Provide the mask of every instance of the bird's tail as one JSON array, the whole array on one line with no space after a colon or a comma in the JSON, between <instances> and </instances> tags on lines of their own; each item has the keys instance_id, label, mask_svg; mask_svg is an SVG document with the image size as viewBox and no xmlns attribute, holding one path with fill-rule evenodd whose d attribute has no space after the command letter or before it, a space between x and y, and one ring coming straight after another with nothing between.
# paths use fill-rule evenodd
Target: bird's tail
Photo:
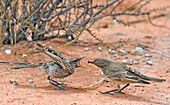
<instances>
[{"instance_id":1,"label":"bird's tail","mask_svg":"<svg viewBox=\"0 0 170 105\"><path fill-rule=\"evenodd\" d=\"M42 65L44 63L32 63L18 62L0 62L0 63L5 64L14 64L18 66L14 66L9 69L19 69L33 67L37 67Z\"/></svg>"},{"instance_id":2,"label":"bird's tail","mask_svg":"<svg viewBox=\"0 0 170 105\"><path fill-rule=\"evenodd\" d=\"M167 80L158 78L149 77L145 77L145 80L153 81L158 82L163 82Z\"/></svg>"}]
</instances>

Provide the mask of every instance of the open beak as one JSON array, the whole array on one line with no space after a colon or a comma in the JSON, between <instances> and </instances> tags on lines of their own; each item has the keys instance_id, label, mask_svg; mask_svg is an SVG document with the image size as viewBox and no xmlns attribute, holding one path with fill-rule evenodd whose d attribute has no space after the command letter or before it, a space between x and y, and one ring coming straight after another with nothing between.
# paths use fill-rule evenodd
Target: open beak
<instances>
[{"instance_id":1,"label":"open beak","mask_svg":"<svg viewBox=\"0 0 170 105\"><path fill-rule=\"evenodd\" d=\"M79 60L77 63L77 64L78 67L87 68L83 66Z\"/></svg>"},{"instance_id":2,"label":"open beak","mask_svg":"<svg viewBox=\"0 0 170 105\"><path fill-rule=\"evenodd\" d=\"M81 64L81 60L85 57L82 57L78 59L77 64L78 67L87 68L85 67Z\"/></svg>"},{"instance_id":3,"label":"open beak","mask_svg":"<svg viewBox=\"0 0 170 105\"><path fill-rule=\"evenodd\" d=\"M88 61L88 63L92 63L93 65L93 61Z\"/></svg>"}]
</instances>

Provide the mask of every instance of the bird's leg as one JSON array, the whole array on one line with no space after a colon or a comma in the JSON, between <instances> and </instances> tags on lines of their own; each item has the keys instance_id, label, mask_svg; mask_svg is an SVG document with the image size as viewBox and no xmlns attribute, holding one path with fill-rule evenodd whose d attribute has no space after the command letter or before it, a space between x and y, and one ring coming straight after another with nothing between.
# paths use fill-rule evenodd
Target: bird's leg
<instances>
[{"instance_id":1,"label":"bird's leg","mask_svg":"<svg viewBox=\"0 0 170 105\"><path fill-rule=\"evenodd\" d=\"M118 91L118 92L123 93L123 92L120 92L131 84L128 84L130 83L127 84ZM126 93L124 93L124 94L125 94Z\"/></svg>"},{"instance_id":2,"label":"bird's leg","mask_svg":"<svg viewBox=\"0 0 170 105\"><path fill-rule=\"evenodd\" d=\"M67 90L67 88L63 88L63 86L62 88L63 84L59 83L56 81L50 78L50 76L48 76L47 79L48 79L50 84L57 87L56 89L59 90Z\"/></svg>"},{"instance_id":3,"label":"bird's leg","mask_svg":"<svg viewBox=\"0 0 170 105\"><path fill-rule=\"evenodd\" d=\"M99 92L102 94L110 94L112 92L125 94L125 93L121 91L130 85L128 82L128 84L121 88L120 89L120 85L117 85L118 89L116 89L104 92Z\"/></svg>"},{"instance_id":4,"label":"bird's leg","mask_svg":"<svg viewBox=\"0 0 170 105\"><path fill-rule=\"evenodd\" d=\"M57 83L55 84L57 85L63 85L63 84L56 81L50 78L50 76L48 76L47 79L51 82Z\"/></svg>"}]
</instances>

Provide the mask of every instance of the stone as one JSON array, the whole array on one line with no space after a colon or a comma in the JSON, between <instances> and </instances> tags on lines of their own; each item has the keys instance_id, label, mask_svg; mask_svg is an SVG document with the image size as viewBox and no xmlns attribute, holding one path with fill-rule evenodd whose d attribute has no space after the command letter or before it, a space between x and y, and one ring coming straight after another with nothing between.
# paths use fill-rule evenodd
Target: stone
<instances>
[{"instance_id":1,"label":"stone","mask_svg":"<svg viewBox=\"0 0 170 105\"><path fill-rule=\"evenodd\" d=\"M153 65L153 62L150 60L149 59L146 63L149 65Z\"/></svg>"},{"instance_id":2,"label":"stone","mask_svg":"<svg viewBox=\"0 0 170 105\"><path fill-rule=\"evenodd\" d=\"M9 83L16 85L17 84L16 80L12 79L8 80L11 82Z\"/></svg>"},{"instance_id":3,"label":"stone","mask_svg":"<svg viewBox=\"0 0 170 105\"><path fill-rule=\"evenodd\" d=\"M33 80L28 80L28 81L31 85L33 82Z\"/></svg>"},{"instance_id":4,"label":"stone","mask_svg":"<svg viewBox=\"0 0 170 105\"><path fill-rule=\"evenodd\" d=\"M22 54L22 57L27 57L27 54Z\"/></svg>"},{"instance_id":5,"label":"stone","mask_svg":"<svg viewBox=\"0 0 170 105\"><path fill-rule=\"evenodd\" d=\"M126 48L120 48L119 52L121 56L122 55L126 55L127 53L125 49Z\"/></svg>"},{"instance_id":6,"label":"stone","mask_svg":"<svg viewBox=\"0 0 170 105\"><path fill-rule=\"evenodd\" d=\"M102 47L98 47L98 50L101 51L102 51Z\"/></svg>"},{"instance_id":7,"label":"stone","mask_svg":"<svg viewBox=\"0 0 170 105\"><path fill-rule=\"evenodd\" d=\"M131 54L136 55L144 55L145 53L143 48L141 47L137 47L133 50L132 50Z\"/></svg>"},{"instance_id":8,"label":"stone","mask_svg":"<svg viewBox=\"0 0 170 105\"><path fill-rule=\"evenodd\" d=\"M8 55L12 54L12 51L10 49L6 49L8 50L5 50L5 53Z\"/></svg>"},{"instance_id":9,"label":"stone","mask_svg":"<svg viewBox=\"0 0 170 105\"><path fill-rule=\"evenodd\" d=\"M89 48L84 48L84 51L89 51Z\"/></svg>"},{"instance_id":10,"label":"stone","mask_svg":"<svg viewBox=\"0 0 170 105\"><path fill-rule=\"evenodd\" d=\"M130 59L129 62L129 64L132 64L130 65L135 64L139 64L139 59Z\"/></svg>"},{"instance_id":11,"label":"stone","mask_svg":"<svg viewBox=\"0 0 170 105\"><path fill-rule=\"evenodd\" d=\"M109 51L109 54L116 54L116 51L112 49L107 50Z\"/></svg>"},{"instance_id":12,"label":"stone","mask_svg":"<svg viewBox=\"0 0 170 105\"><path fill-rule=\"evenodd\" d=\"M126 61L128 60L124 59L123 58L122 63L126 64L128 62Z\"/></svg>"},{"instance_id":13,"label":"stone","mask_svg":"<svg viewBox=\"0 0 170 105\"><path fill-rule=\"evenodd\" d=\"M112 104L116 104L116 101L113 101Z\"/></svg>"},{"instance_id":14,"label":"stone","mask_svg":"<svg viewBox=\"0 0 170 105\"><path fill-rule=\"evenodd\" d=\"M151 57L151 55L150 54L146 54L143 56L147 57Z\"/></svg>"}]
</instances>

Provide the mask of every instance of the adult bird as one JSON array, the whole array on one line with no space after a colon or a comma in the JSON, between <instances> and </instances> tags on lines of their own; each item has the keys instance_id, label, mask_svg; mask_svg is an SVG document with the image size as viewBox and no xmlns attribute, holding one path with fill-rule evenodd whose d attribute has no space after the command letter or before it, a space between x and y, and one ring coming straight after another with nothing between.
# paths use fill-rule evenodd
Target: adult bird
<instances>
[{"instance_id":1,"label":"adult bird","mask_svg":"<svg viewBox=\"0 0 170 105\"><path fill-rule=\"evenodd\" d=\"M161 79L157 78L149 77L142 74L138 71L130 67L129 67L123 63L118 62L114 62L114 61L102 58L98 58L93 61L88 61L88 63L91 63L101 68L103 72L107 77L113 81L118 83L117 87L119 88L112 90L104 92L99 92L103 94L108 94L112 92L116 92L123 93L122 90L129 86L131 82L132 83L136 83L151 84L148 81L162 82L166 80L165 79ZM120 88L120 85L118 84L127 84L124 87Z\"/></svg>"}]
</instances>

